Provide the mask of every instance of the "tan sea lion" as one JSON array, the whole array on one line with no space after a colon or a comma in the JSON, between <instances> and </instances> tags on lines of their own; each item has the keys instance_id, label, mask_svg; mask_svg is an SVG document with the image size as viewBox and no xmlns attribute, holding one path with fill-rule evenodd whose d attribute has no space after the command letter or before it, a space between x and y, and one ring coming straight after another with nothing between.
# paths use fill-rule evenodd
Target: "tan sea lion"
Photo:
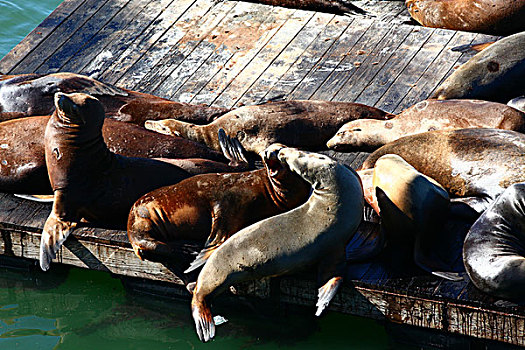
<instances>
[{"instance_id":1,"label":"tan sea lion","mask_svg":"<svg viewBox=\"0 0 525 350\"><path fill-rule=\"evenodd\" d=\"M507 104L507 105L520 111L525 112L525 95L524 95L517 97L510 100Z\"/></svg>"},{"instance_id":2,"label":"tan sea lion","mask_svg":"<svg viewBox=\"0 0 525 350\"><path fill-rule=\"evenodd\" d=\"M488 34L507 34L525 30L525 23L523 19L525 15L525 1L521 0L406 0L406 4L411 17L422 25L428 27L487 33Z\"/></svg>"},{"instance_id":3,"label":"tan sea lion","mask_svg":"<svg viewBox=\"0 0 525 350\"><path fill-rule=\"evenodd\" d=\"M452 197L472 197L469 203L479 214L499 195L509 186L515 183L525 181L525 135L514 131L483 128L476 128L447 131L439 130L404 137L383 146L370 154L363 164L361 169L373 168L378 158L386 154L396 154L401 157L418 171L432 178L444 187Z\"/></svg>"},{"instance_id":4,"label":"tan sea lion","mask_svg":"<svg viewBox=\"0 0 525 350\"><path fill-rule=\"evenodd\" d=\"M472 226L465 239L463 247L463 261L467 272L474 285L486 293L497 297L519 302L525 301L525 296L523 292L525 284L525 183L511 185L498 198L479 218Z\"/></svg>"},{"instance_id":5,"label":"tan sea lion","mask_svg":"<svg viewBox=\"0 0 525 350\"><path fill-rule=\"evenodd\" d=\"M82 219L94 223L124 227L130 209L135 201L146 193L160 187L173 184L190 176L187 172L176 166L152 159L124 157L111 152L104 142L102 135L102 126L104 122L104 110L102 105L97 99L86 94L78 93L68 94L56 93L55 98L56 111L49 120L45 133L45 155L49 178L54 192L54 200L52 210L44 226L42 234L40 250L40 265L43 270L47 270L52 259L69 234Z\"/></svg>"},{"instance_id":6,"label":"tan sea lion","mask_svg":"<svg viewBox=\"0 0 525 350\"><path fill-rule=\"evenodd\" d=\"M436 275L449 279L458 279L455 275L449 272L450 266L441 260L437 250L445 224L449 218L450 210L450 201L449 196L445 189L433 179L419 172L402 158L394 154L386 154L378 159L373 170L373 176L372 187L381 219L381 229L388 239L391 246L412 253L414 261L421 268Z\"/></svg>"},{"instance_id":7,"label":"tan sea lion","mask_svg":"<svg viewBox=\"0 0 525 350\"><path fill-rule=\"evenodd\" d=\"M38 116L11 120L0 123L0 190L6 192L37 194L51 194L52 190L50 185L45 162L44 141L45 128L50 118L49 116ZM210 172L221 171L227 172L240 171L244 169L237 167L231 167L219 162L227 160L220 153L212 150L200 144L183 138L164 135L150 131L138 126L109 119L105 119L102 131L103 138L110 151L125 156L151 158L204 158L210 161L200 160L178 161L181 167L194 172L197 166L203 174L207 168Z\"/></svg>"},{"instance_id":8,"label":"tan sea lion","mask_svg":"<svg viewBox=\"0 0 525 350\"><path fill-rule=\"evenodd\" d=\"M342 126L332 139L328 141L327 146L337 151L350 151L358 149L374 149L402 137L434 130L448 130L464 128L496 128L523 132L525 128L525 113L500 103L477 100L424 100L405 110L395 117L387 121L371 120L357 120L349 122Z\"/></svg>"},{"instance_id":9,"label":"tan sea lion","mask_svg":"<svg viewBox=\"0 0 525 350\"><path fill-rule=\"evenodd\" d=\"M443 99L478 99L505 103L512 98L525 93L525 86L523 82L525 78L525 36L525 31L503 38L474 56L456 70L436 89L430 98Z\"/></svg>"},{"instance_id":10,"label":"tan sea lion","mask_svg":"<svg viewBox=\"0 0 525 350\"><path fill-rule=\"evenodd\" d=\"M215 326L208 304L210 297L221 292L230 285L243 281L257 279L267 276L278 276L304 268L311 264L319 264L319 277L320 287L316 314L319 315L332 298L342 281L341 263L344 259L344 250L346 244L354 234L362 218L363 206L363 194L361 184L356 173L326 156L283 147L278 154L278 160L312 184L313 192L306 203L292 210L258 222L241 230L227 240L211 255L201 271L193 291L192 312L199 338L206 342L215 336Z\"/></svg>"},{"instance_id":11,"label":"tan sea lion","mask_svg":"<svg viewBox=\"0 0 525 350\"><path fill-rule=\"evenodd\" d=\"M222 128L229 136L236 137L247 151L259 153L274 143L282 143L288 146L298 147L310 150L321 150L326 149L326 143L342 125L349 121L361 118L369 118L385 120L394 116L375 108L356 103L297 100L295 101L282 101L253 106L245 106L229 112L208 125L200 126L170 119L159 121L147 121L144 127L158 132L173 135L177 135L206 144L210 148L221 151L221 146L217 136L218 130Z\"/></svg>"},{"instance_id":12,"label":"tan sea lion","mask_svg":"<svg viewBox=\"0 0 525 350\"><path fill-rule=\"evenodd\" d=\"M171 101L155 96L125 89L101 82L87 76L73 73L60 72L45 75L35 74L29 74L0 76L0 121L30 116L49 115L55 110L53 99L56 92L70 93L75 92L87 93L97 98L104 106L107 116L123 121L142 125L146 119L154 119L173 118L201 124L208 123L230 110L223 108L208 107L204 105L193 105Z\"/></svg>"},{"instance_id":13,"label":"tan sea lion","mask_svg":"<svg viewBox=\"0 0 525 350\"><path fill-rule=\"evenodd\" d=\"M160 188L141 197L133 206L129 215L127 227L128 236L134 250L139 258L162 262L167 261L174 256L169 242L181 240L191 240L206 241L204 249L186 273L200 267L213 252L230 236L243 228L256 222L292 209L305 202L310 194L311 188L310 184L294 173L277 159L277 153L285 146L274 144L260 154L266 169L230 174L209 174L194 176L173 185Z\"/></svg>"}]
</instances>

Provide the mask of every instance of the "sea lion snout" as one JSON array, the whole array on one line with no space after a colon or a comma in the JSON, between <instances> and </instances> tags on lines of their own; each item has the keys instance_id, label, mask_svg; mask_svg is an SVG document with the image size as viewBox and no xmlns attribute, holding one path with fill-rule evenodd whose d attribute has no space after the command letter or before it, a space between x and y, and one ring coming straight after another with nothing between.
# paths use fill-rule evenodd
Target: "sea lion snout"
<instances>
[{"instance_id":1,"label":"sea lion snout","mask_svg":"<svg viewBox=\"0 0 525 350\"><path fill-rule=\"evenodd\" d=\"M284 169L284 165L281 162L278 157L279 151L287 147L284 144L276 143L271 145L261 152L260 151L260 155L270 177L274 177L278 176L280 172Z\"/></svg>"},{"instance_id":2,"label":"sea lion snout","mask_svg":"<svg viewBox=\"0 0 525 350\"><path fill-rule=\"evenodd\" d=\"M81 93L76 93L66 94L61 92L57 92L54 97L54 101L58 117L64 122L74 124L83 125L87 123L88 119L94 121L103 121L105 114L103 106L98 99L87 94Z\"/></svg>"}]
</instances>

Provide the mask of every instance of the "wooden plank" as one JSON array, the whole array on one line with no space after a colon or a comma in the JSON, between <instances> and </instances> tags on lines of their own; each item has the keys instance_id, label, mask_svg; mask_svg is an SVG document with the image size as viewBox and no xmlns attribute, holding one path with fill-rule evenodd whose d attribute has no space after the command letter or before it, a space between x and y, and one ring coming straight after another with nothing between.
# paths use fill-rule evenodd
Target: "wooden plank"
<instances>
[{"instance_id":1,"label":"wooden plank","mask_svg":"<svg viewBox=\"0 0 525 350\"><path fill-rule=\"evenodd\" d=\"M75 12L77 8L86 2L86 0L63 0L54 11L16 46L1 59L0 64L0 74L11 74L13 69L19 65L21 61L25 58L38 46L49 37L49 35L55 31L57 27L61 26L63 22L68 20L71 14Z\"/></svg>"},{"instance_id":2,"label":"wooden plank","mask_svg":"<svg viewBox=\"0 0 525 350\"><path fill-rule=\"evenodd\" d=\"M377 73L397 50L414 28L407 26L392 26L390 30L376 47L372 50L365 53L358 58L359 66L356 66L355 72L352 77L339 91L332 100L341 101L354 101L370 83L377 74ZM370 102L357 101L366 104Z\"/></svg>"},{"instance_id":3,"label":"wooden plank","mask_svg":"<svg viewBox=\"0 0 525 350\"><path fill-rule=\"evenodd\" d=\"M41 41L39 45L27 56L20 60L18 64L9 71L12 74L31 73L36 71L41 64L64 44L68 42L70 38L106 4L109 0L87 0L81 5L69 16L67 21L63 21L57 28L50 33L45 40Z\"/></svg>"},{"instance_id":4,"label":"wooden plank","mask_svg":"<svg viewBox=\"0 0 525 350\"><path fill-rule=\"evenodd\" d=\"M301 84L297 85L289 95L289 99L296 99L301 98L310 99L315 92L335 69L344 71L345 67L340 65L347 52L351 49L372 24L372 20L355 20L348 25L344 32L323 56L315 66L304 78Z\"/></svg>"},{"instance_id":5,"label":"wooden plank","mask_svg":"<svg viewBox=\"0 0 525 350\"><path fill-rule=\"evenodd\" d=\"M358 61L361 55L373 49L381 40L391 27L388 23L378 21L374 21L372 24L360 38L358 42L345 54L345 56L338 66L318 88L310 98L320 100L331 100L339 90L343 84L351 78L355 71L355 67L354 62Z\"/></svg>"},{"instance_id":6,"label":"wooden plank","mask_svg":"<svg viewBox=\"0 0 525 350\"><path fill-rule=\"evenodd\" d=\"M261 8L259 5L250 3L239 3L217 27L209 33L207 37L203 38L189 55L185 56L183 61L174 69L154 91L155 94L165 96L171 99L180 87L189 79L198 82L199 78L195 73L206 60L213 60L213 56L221 61L222 67L235 53L251 46L251 40L256 40L260 35L261 28L268 24L268 17L266 12L256 11ZM204 85L210 79L207 76ZM248 45L246 41L250 41Z\"/></svg>"},{"instance_id":7,"label":"wooden plank","mask_svg":"<svg viewBox=\"0 0 525 350\"><path fill-rule=\"evenodd\" d=\"M439 54L452 37L454 33L453 31L436 29L433 33L429 40L425 43L388 90L385 93L378 102L377 107L389 112L393 111L401 99L405 96L418 80L421 74Z\"/></svg>"},{"instance_id":8,"label":"wooden plank","mask_svg":"<svg viewBox=\"0 0 525 350\"><path fill-rule=\"evenodd\" d=\"M153 16L151 7L160 5L163 1L150 1L132 0L122 11L109 22L95 35L88 41L84 45L81 52L64 60L60 69L62 71L78 72L96 78L103 69L104 65L109 65L109 61L115 57L119 57L119 54L129 42L134 41L151 21L154 17Z\"/></svg>"},{"instance_id":9,"label":"wooden plank","mask_svg":"<svg viewBox=\"0 0 525 350\"><path fill-rule=\"evenodd\" d=\"M358 101L366 101L367 104L378 107L377 102L388 88L392 85L396 78L402 71L418 51L422 45L426 42L432 33L432 29L422 28L415 28L401 45L397 49L390 59L375 76L374 78L358 97Z\"/></svg>"},{"instance_id":10,"label":"wooden plank","mask_svg":"<svg viewBox=\"0 0 525 350\"><path fill-rule=\"evenodd\" d=\"M136 83L131 89L145 91L154 93L157 88L179 65L212 30L237 6L237 2L222 2L215 6L211 12L212 7L202 6L210 3L207 1L202 1L203 5L199 6L200 2L199 0L195 5L190 8L180 19L172 29L152 47L148 50L148 54L143 56L133 67L129 74L123 77L121 83L131 87L132 83ZM133 76L142 78L140 80L136 79L128 81L127 77ZM140 70L142 73L133 72L133 70Z\"/></svg>"},{"instance_id":11,"label":"wooden plank","mask_svg":"<svg viewBox=\"0 0 525 350\"><path fill-rule=\"evenodd\" d=\"M462 45L471 43L475 35L475 34L463 32L456 32L448 44L425 71L404 98L399 101L397 105L393 110L396 115L405 109L429 97L431 92L435 89L438 83L456 63L462 53L452 51L451 48Z\"/></svg>"},{"instance_id":12,"label":"wooden plank","mask_svg":"<svg viewBox=\"0 0 525 350\"><path fill-rule=\"evenodd\" d=\"M232 108L236 103L266 69L271 65L274 60L287 46L291 38L295 37L314 15L314 12L296 11L291 17L277 32L265 46L257 54L249 64L245 66L239 74L222 90L220 94L213 103L218 106Z\"/></svg>"},{"instance_id":13,"label":"wooden plank","mask_svg":"<svg viewBox=\"0 0 525 350\"><path fill-rule=\"evenodd\" d=\"M291 69L296 67L298 71L304 71L306 67L304 63L307 60L312 61L319 56L321 48L315 43L325 43L325 46L332 42L332 38L338 35L337 32L345 28L351 20L326 14L317 14L290 43L282 53L276 58L272 64L257 80L238 102L238 105L248 105L257 103L263 100L264 98L284 74L289 75Z\"/></svg>"},{"instance_id":14,"label":"wooden plank","mask_svg":"<svg viewBox=\"0 0 525 350\"><path fill-rule=\"evenodd\" d=\"M112 84L116 84L119 80L139 59L145 55L148 51L180 18L194 4L196 0L178 0L172 2L170 7L169 5L142 34L139 39L130 44L122 54L112 62L112 64L101 74L101 78L105 81Z\"/></svg>"}]
</instances>

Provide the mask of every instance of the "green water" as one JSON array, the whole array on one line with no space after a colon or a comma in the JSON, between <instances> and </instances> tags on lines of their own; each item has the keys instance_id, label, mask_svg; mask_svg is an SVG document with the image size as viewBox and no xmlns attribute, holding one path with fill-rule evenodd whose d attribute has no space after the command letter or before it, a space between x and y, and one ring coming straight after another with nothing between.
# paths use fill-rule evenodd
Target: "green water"
<instances>
[{"instance_id":1,"label":"green water","mask_svg":"<svg viewBox=\"0 0 525 350\"><path fill-rule=\"evenodd\" d=\"M17 270L0 268L0 349L94 349L98 350L139 349L272 349L276 348L293 349L319 349L323 348L352 349L383 349L392 348L384 328L374 321L329 312L319 319L313 316L314 307L264 315L261 310L242 305L235 309L224 308L218 311L230 321L218 327L216 340L208 344L201 344L195 334L188 301L163 299L158 297L147 297L127 292L120 281L105 273L53 266L49 274L26 269ZM0 58L19 42L59 4L60 0L22 0L10 1L0 0Z\"/></svg>"}]
</instances>

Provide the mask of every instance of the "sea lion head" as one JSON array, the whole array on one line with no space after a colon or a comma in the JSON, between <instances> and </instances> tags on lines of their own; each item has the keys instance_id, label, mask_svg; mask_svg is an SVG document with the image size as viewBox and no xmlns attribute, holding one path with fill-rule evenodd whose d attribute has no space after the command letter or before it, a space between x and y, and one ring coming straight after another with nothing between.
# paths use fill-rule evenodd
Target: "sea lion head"
<instances>
[{"instance_id":1,"label":"sea lion head","mask_svg":"<svg viewBox=\"0 0 525 350\"><path fill-rule=\"evenodd\" d=\"M280 150L286 147L283 144L277 143L271 145L261 152L260 153L263 163L267 171L269 178L273 180L278 180L283 177L284 177L285 173L290 171L278 158L278 154Z\"/></svg>"},{"instance_id":2,"label":"sea lion head","mask_svg":"<svg viewBox=\"0 0 525 350\"><path fill-rule=\"evenodd\" d=\"M357 149L366 150L370 150L375 149L397 138L393 138L389 136L395 134L395 125L393 121L369 120L363 120L357 120L349 122L343 125L331 139L327 143L327 147L334 150L344 152L349 151L353 151Z\"/></svg>"},{"instance_id":3,"label":"sea lion head","mask_svg":"<svg viewBox=\"0 0 525 350\"><path fill-rule=\"evenodd\" d=\"M74 93L68 94L57 92L54 97L54 101L56 109L56 115L61 122L67 125L75 125L84 127L88 127L92 126L97 128L101 128L105 115L103 106L98 99L87 94L81 93Z\"/></svg>"}]
</instances>

